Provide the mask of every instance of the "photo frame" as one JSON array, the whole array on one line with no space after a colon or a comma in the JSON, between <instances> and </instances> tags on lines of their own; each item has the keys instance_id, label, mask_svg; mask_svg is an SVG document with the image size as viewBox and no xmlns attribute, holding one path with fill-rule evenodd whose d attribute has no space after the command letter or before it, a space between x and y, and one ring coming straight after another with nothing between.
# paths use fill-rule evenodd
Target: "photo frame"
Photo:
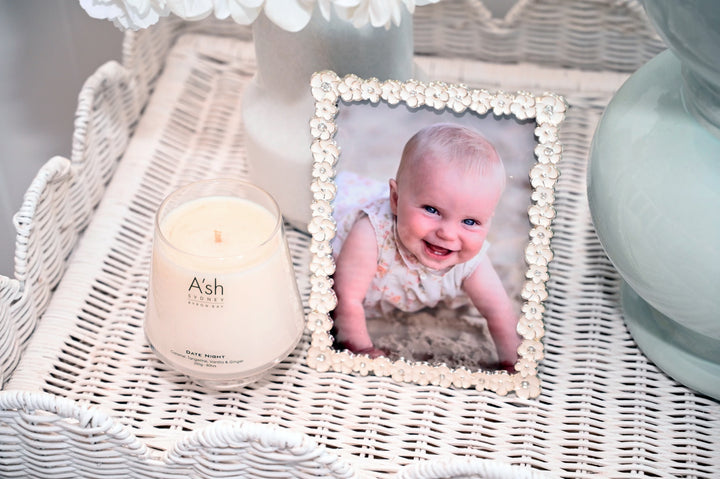
<instances>
[{"instance_id":1,"label":"photo frame","mask_svg":"<svg viewBox=\"0 0 720 479\"><path fill-rule=\"evenodd\" d=\"M352 74L341 77L330 70L314 73L310 85L316 110L310 124L312 139L312 216L307 229L311 235L310 288L307 321L312 340L307 352L307 364L316 370L389 377L399 382L494 391L501 395L513 393L522 398L535 398L542 392L536 368L543 357L544 316L549 264L553 256L551 247L554 194L563 149L557 132L567 108L564 98L554 93L507 92L473 88L464 85L434 82L364 79ZM521 338L517 361L510 369L481 365L486 351L490 357L494 351L484 318L470 305L460 310L452 308L393 313L366 321L374 342L387 341L380 356L354 353L335 344L333 314L338 303L334 289L339 209L358 200L350 184L370 185L359 197L387 194L383 184L393 177L405 142L419 127L436 122L457 123L478 131L492 143L505 164L506 186L497 207L490 231L501 224L487 252L516 308L516 329Z\"/></svg>"}]
</instances>

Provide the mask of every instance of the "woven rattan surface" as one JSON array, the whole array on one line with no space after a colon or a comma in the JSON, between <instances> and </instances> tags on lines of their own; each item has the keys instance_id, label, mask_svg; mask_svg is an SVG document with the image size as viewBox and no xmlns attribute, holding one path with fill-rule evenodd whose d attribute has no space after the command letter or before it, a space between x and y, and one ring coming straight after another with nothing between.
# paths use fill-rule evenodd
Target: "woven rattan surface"
<instances>
[{"instance_id":1,"label":"woven rattan surface","mask_svg":"<svg viewBox=\"0 0 720 479\"><path fill-rule=\"evenodd\" d=\"M317 372L304 364L307 334L294 353L265 379L237 391L215 392L198 387L156 360L142 333L153 215L162 198L177 186L200 178L246 175L239 104L254 70L253 46L242 39L189 32L200 28L167 21L161 28L128 36L123 65L108 63L89 80L81 95L72 161L54 158L40 171L17 218L19 232L16 279L0 278L3 371L9 376L0 395L0 477L19 477L375 477L434 478L447 477L720 477L720 403L692 392L667 377L643 356L626 330L618 303L619 278L604 254L592 228L585 193L587 152L596 121L625 74L486 62L471 58L420 56L416 60L428 77L494 89L552 90L566 97L570 107L560 131L565 150L556 194L552 268L546 317L545 358L539 370L544 390L538 399L526 400L484 392L396 383L392 379ZM308 236L290 228L287 233L302 295L307 300Z\"/></svg>"}]
</instances>

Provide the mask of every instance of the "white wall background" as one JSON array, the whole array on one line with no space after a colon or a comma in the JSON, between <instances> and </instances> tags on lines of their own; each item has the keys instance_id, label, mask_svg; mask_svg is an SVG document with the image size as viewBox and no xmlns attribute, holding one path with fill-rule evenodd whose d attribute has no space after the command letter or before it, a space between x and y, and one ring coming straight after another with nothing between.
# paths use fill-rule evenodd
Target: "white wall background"
<instances>
[{"instance_id":1,"label":"white wall background","mask_svg":"<svg viewBox=\"0 0 720 479\"><path fill-rule=\"evenodd\" d=\"M55 154L69 157L77 97L84 81L105 61L121 59L122 33L109 22L90 18L79 5L78 0L0 0L0 275L10 276L14 275L14 253L15 231L11 216L20 208L24 194L40 167Z\"/></svg>"}]
</instances>

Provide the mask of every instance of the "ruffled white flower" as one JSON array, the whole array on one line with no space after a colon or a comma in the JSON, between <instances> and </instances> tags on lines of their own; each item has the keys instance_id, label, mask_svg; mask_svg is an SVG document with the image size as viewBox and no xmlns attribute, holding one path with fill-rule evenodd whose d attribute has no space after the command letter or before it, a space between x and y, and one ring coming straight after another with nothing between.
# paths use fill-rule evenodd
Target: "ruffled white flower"
<instances>
[{"instance_id":1,"label":"ruffled white flower","mask_svg":"<svg viewBox=\"0 0 720 479\"><path fill-rule=\"evenodd\" d=\"M255 20L262 10L263 0L214 0L215 6L215 16L219 19L232 18L237 24L248 25L255 21Z\"/></svg>"},{"instance_id":2,"label":"ruffled white flower","mask_svg":"<svg viewBox=\"0 0 720 479\"><path fill-rule=\"evenodd\" d=\"M332 121L336 117L338 112L338 108L337 103L328 101L320 101L316 102L315 109L315 116L324 120L328 121Z\"/></svg>"},{"instance_id":3,"label":"ruffled white flower","mask_svg":"<svg viewBox=\"0 0 720 479\"><path fill-rule=\"evenodd\" d=\"M489 91L484 89L474 90L471 93L471 98L470 109L482 115L488 112L491 107L491 100L493 99L493 95Z\"/></svg>"},{"instance_id":4,"label":"ruffled white flower","mask_svg":"<svg viewBox=\"0 0 720 479\"><path fill-rule=\"evenodd\" d=\"M533 188L544 187L552 188L555 184L559 176L559 171L555 165L550 163L542 164L544 163L539 163L532 168L530 174L530 181Z\"/></svg>"},{"instance_id":5,"label":"ruffled white flower","mask_svg":"<svg viewBox=\"0 0 720 479\"><path fill-rule=\"evenodd\" d=\"M310 311L307 316L307 327L309 331L314 332L325 332L329 331L332 327L332 321L327 314L315 311Z\"/></svg>"},{"instance_id":6,"label":"ruffled white flower","mask_svg":"<svg viewBox=\"0 0 720 479\"><path fill-rule=\"evenodd\" d=\"M362 80L356 75L351 74L345 76L338 85L338 93L343 100L347 102L354 102L362 100Z\"/></svg>"},{"instance_id":7,"label":"ruffled white flower","mask_svg":"<svg viewBox=\"0 0 720 479\"><path fill-rule=\"evenodd\" d=\"M538 302L542 302L547 299L548 293L544 283L537 283L532 281L528 281L524 283L521 293L522 298L528 301Z\"/></svg>"},{"instance_id":8,"label":"ruffled white flower","mask_svg":"<svg viewBox=\"0 0 720 479\"><path fill-rule=\"evenodd\" d=\"M335 197L337 190L335 183L331 182L326 182L315 179L311 184L311 191L315 200L321 200L332 201Z\"/></svg>"},{"instance_id":9,"label":"ruffled white flower","mask_svg":"<svg viewBox=\"0 0 720 479\"><path fill-rule=\"evenodd\" d=\"M298 0L291 1L283 0L265 0L263 10L268 19L281 28L290 32L297 32L303 29L309 22L312 16L314 6L314 2ZM320 4L327 4L327 2L320 2Z\"/></svg>"},{"instance_id":10,"label":"ruffled white flower","mask_svg":"<svg viewBox=\"0 0 720 479\"><path fill-rule=\"evenodd\" d=\"M552 207L546 206L533 205L528 209L528 213L530 221L533 225L541 226L545 227L549 227L553 218L555 217L555 211Z\"/></svg>"},{"instance_id":11,"label":"ruffled white flower","mask_svg":"<svg viewBox=\"0 0 720 479\"><path fill-rule=\"evenodd\" d=\"M536 320L541 321L543 317L545 310L544 306L540 303L534 302L527 302L523 304L521 309L524 314L525 318L530 321Z\"/></svg>"},{"instance_id":12,"label":"ruffled white flower","mask_svg":"<svg viewBox=\"0 0 720 479\"><path fill-rule=\"evenodd\" d=\"M332 289L333 283L333 279L326 276L319 276L311 275L310 280L311 287L311 291L323 293Z\"/></svg>"},{"instance_id":13,"label":"ruffled white flower","mask_svg":"<svg viewBox=\"0 0 720 479\"><path fill-rule=\"evenodd\" d=\"M432 382L437 380L437 372L434 367L426 363L417 363L411 366L410 375L410 380L414 383L422 386L426 386Z\"/></svg>"},{"instance_id":14,"label":"ruffled white flower","mask_svg":"<svg viewBox=\"0 0 720 479\"><path fill-rule=\"evenodd\" d=\"M138 30L146 28L158 22L160 18L170 14L170 9L166 1L162 0L137 0L133 1L129 0L125 1L119 0L80 0L81 7L93 18L111 20L120 30Z\"/></svg>"},{"instance_id":15,"label":"ruffled white flower","mask_svg":"<svg viewBox=\"0 0 720 479\"><path fill-rule=\"evenodd\" d=\"M335 133L337 128L335 123L333 121L329 121L319 117L313 117L310 122L311 134L313 138L317 138L323 140L327 140L331 138Z\"/></svg>"},{"instance_id":16,"label":"ruffled white flower","mask_svg":"<svg viewBox=\"0 0 720 479\"><path fill-rule=\"evenodd\" d=\"M326 349L322 349L318 347L313 347L308 348L307 359L308 365L313 368L321 372L325 372L329 370L331 366L330 356L334 353Z\"/></svg>"},{"instance_id":17,"label":"ruffled white flower","mask_svg":"<svg viewBox=\"0 0 720 479\"><path fill-rule=\"evenodd\" d=\"M339 158L340 150L335 141L328 139L315 139L311 146L311 152L316 161L322 162L326 162L334 166L338 158Z\"/></svg>"},{"instance_id":18,"label":"ruffled white flower","mask_svg":"<svg viewBox=\"0 0 720 479\"><path fill-rule=\"evenodd\" d=\"M510 106L511 113L517 118L521 120L535 117L535 98L532 94L525 92L519 92L515 97Z\"/></svg>"},{"instance_id":19,"label":"ruffled white flower","mask_svg":"<svg viewBox=\"0 0 720 479\"><path fill-rule=\"evenodd\" d=\"M530 399L535 398L541 394L541 383L539 378L533 375L523 376L521 375L515 379L516 383L515 392L518 397L522 399Z\"/></svg>"},{"instance_id":20,"label":"ruffled white flower","mask_svg":"<svg viewBox=\"0 0 720 479\"><path fill-rule=\"evenodd\" d=\"M346 374L353 372L355 365L355 359L353 355L346 351L342 351L333 355L331 362L332 362L331 366L334 371L339 372Z\"/></svg>"},{"instance_id":21,"label":"ruffled white flower","mask_svg":"<svg viewBox=\"0 0 720 479\"><path fill-rule=\"evenodd\" d=\"M447 90L448 94L447 107L456 112L457 113L462 113L472 104L472 98L468 89L463 85L450 85Z\"/></svg>"},{"instance_id":22,"label":"ruffled white flower","mask_svg":"<svg viewBox=\"0 0 720 479\"><path fill-rule=\"evenodd\" d=\"M382 92L382 88L381 84L379 80L375 78L371 78L363 82L361 86L361 100L368 100L373 103L379 102Z\"/></svg>"},{"instance_id":23,"label":"ruffled white flower","mask_svg":"<svg viewBox=\"0 0 720 479\"><path fill-rule=\"evenodd\" d=\"M392 25L400 25L402 17L402 11L404 7L412 14L416 5L420 6L431 3L435 3L440 0L355 0L357 1L334 2L336 5L336 11L340 17L350 22L358 28L368 24L374 27L383 27L388 28ZM354 4L343 8L339 3Z\"/></svg>"},{"instance_id":24,"label":"ruffled white flower","mask_svg":"<svg viewBox=\"0 0 720 479\"><path fill-rule=\"evenodd\" d=\"M337 302L335 294L331 289L324 292L311 291L308 300L308 304L311 309L320 313L328 313L334 309Z\"/></svg>"},{"instance_id":25,"label":"ruffled white flower","mask_svg":"<svg viewBox=\"0 0 720 479\"><path fill-rule=\"evenodd\" d=\"M308 225L308 231L316 241L329 241L335 237L336 227L334 220L329 217L313 216Z\"/></svg>"},{"instance_id":26,"label":"ruffled white flower","mask_svg":"<svg viewBox=\"0 0 720 479\"><path fill-rule=\"evenodd\" d=\"M550 143L558 141L558 130L557 126L549 124L542 124L535 128L534 132L540 144Z\"/></svg>"},{"instance_id":27,"label":"ruffled white flower","mask_svg":"<svg viewBox=\"0 0 720 479\"><path fill-rule=\"evenodd\" d=\"M563 121L566 110L566 104L563 98L556 95L547 94L547 95L541 97L536 100L536 120L538 124L545 124L558 125Z\"/></svg>"},{"instance_id":28,"label":"ruffled white flower","mask_svg":"<svg viewBox=\"0 0 720 479\"><path fill-rule=\"evenodd\" d=\"M195 0L191 1L181 0L165 0L165 3L172 13L181 18L191 21L198 21L208 16L214 12L215 8L215 2L212 0ZM219 2L224 14L224 9L227 4L232 2L229 0ZM128 3L133 3L135 4L142 3L138 0L128 0ZM241 3L240 0L237 0L237 3Z\"/></svg>"},{"instance_id":29,"label":"ruffled white flower","mask_svg":"<svg viewBox=\"0 0 720 479\"><path fill-rule=\"evenodd\" d=\"M526 260L529 264L542 265L547 265L551 260L553 256L551 249L545 245L541 245L529 244L525 250L525 256Z\"/></svg>"},{"instance_id":30,"label":"ruffled white flower","mask_svg":"<svg viewBox=\"0 0 720 479\"><path fill-rule=\"evenodd\" d=\"M313 203L311 206L311 216L330 217L332 213L332 205L327 201L323 200L313 201Z\"/></svg>"},{"instance_id":31,"label":"ruffled white flower","mask_svg":"<svg viewBox=\"0 0 720 479\"><path fill-rule=\"evenodd\" d=\"M231 18L239 24L248 25L255 21L261 11L275 24L286 31L295 32L302 30L310 21L316 2L321 15L329 21L334 8L339 17L348 21L358 28L369 24L375 27L383 27L388 28L392 25L400 25L404 7L412 14L416 5L423 5L439 1L436 0L247 0L80 0L80 4L91 17L111 20L120 29L140 30L157 23L159 19L172 13L185 20L193 21L202 19L213 13L217 19Z\"/></svg>"},{"instance_id":32,"label":"ruffled white flower","mask_svg":"<svg viewBox=\"0 0 720 479\"><path fill-rule=\"evenodd\" d=\"M525 338L538 340L544 336L544 325L542 321L538 319L534 319L520 318L522 319L518 322L517 331L520 334Z\"/></svg>"},{"instance_id":33,"label":"ruffled white flower","mask_svg":"<svg viewBox=\"0 0 720 479\"><path fill-rule=\"evenodd\" d=\"M505 372L494 372L488 376L487 387L501 396L505 396L511 391L515 390L516 386L514 377L510 376Z\"/></svg>"},{"instance_id":34,"label":"ruffled white flower","mask_svg":"<svg viewBox=\"0 0 720 479\"><path fill-rule=\"evenodd\" d=\"M325 331L316 331L312 333L311 338L311 343L315 346L323 349L327 349L332 348L333 344L333 338L329 335L327 330Z\"/></svg>"},{"instance_id":35,"label":"ruffled white flower","mask_svg":"<svg viewBox=\"0 0 720 479\"><path fill-rule=\"evenodd\" d=\"M544 355L542 343L538 341L534 340L526 340L528 339L522 341L518 349L518 354L523 358L527 360L532 361L538 362L543 359Z\"/></svg>"},{"instance_id":36,"label":"ruffled white flower","mask_svg":"<svg viewBox=\"0 0 720 479\"><path fill-rule=\"evenodd\" d=\"M390 374L393 379L398 382L409 381L411 380L411 366L407 362L401 359L394 362L391 368Z\"/></svg>"},{"instance_id":37,"label":"ruffled white flower","mask_svg":"<svg viewBox=\"0 0 720 479\"><path fill-rule=\"evenodd\" d=\"M452 385L453 373L450 368L443 364L435 367L435 374L431 378L431 384L443 387L449 387Z\"/></svg>"},{"instance_id":38,"label":"ruffled white flower","mask_svg":"<svg viewBox=\"0 0 720 479\"><path fill-rule=\"evenodd\" d=\"M368 355L355 355L354 361L353 370L362 376L367 376L372 369L372 361Z\"/></svg>"},{"instance_id":39,"label":"ruffled white flower","mask_svg":"<svg viewBox=\"0 0 720 479\"><path fill-rule=\"evenodd\" d=\"M312 177L317 179L321 181L329 181L333 177L335 173L332 164L324 161L320 161L318 162L314 162L313 166Z\"/></svg>"},{"instance_id":40,"label":"ruffled white flower","mask_svg":"<svg viewBox=\"0 0 720 479\"><path fill-rule=\"evenodd\" d=\"M335 265L333 259L328 256L318 257L320 256L316 256L311 259L310 263L309 268L312 274L319 275L325 275L330 276L334 273L335 269Z\"/></svg>"},{"instance_id":41,"label":"ruffled white flower","mask_svg":"<svg viewBox=\"0 0 720 479\"><path fill-rule=\"evenodd\" d=\"M554 189L541 186L534 190L531 196L532 200L536 202L540 206L545 206L550 205L554 203Z\"/></svg>"},{"instance_id":42,"label":"ruffled white flower","mask_svg":"<svg viewBox=\"0 0 720 479\"><path fill-rule=\"evenodd\" d=\"M513 101L513 97L510 95L503 92L499 92L490 100L490 104L493 110L494 115L498 116L509 115L511 112L511 105Z\"/></svg>"},{"instance_id":43,"label":"ruffled white flower","mask_svg":"<svg viewBox=\"0 0 720 479\"><path fill-rule=\"evenodd\" d=\"M476 384L476 380L470 370L464 367L459 368L455 369L452 379L452 383L455 387L462 388L469 388L475 384Z\"/></svg>"},{"instance_id":44,"label":"ruffled white flower","mask_svg":"<svg viewBox=\"0 0 720 479\"><path fill-rule=\"evenodd\" d=\"M449 95L445 84L432 82L425 88L425 104L428 106L437 110L441 110L445 108L449 99Z\"/></svg>"},{"instance_id":45,"label":"ruffled white flower","mask_svg":"<svg viewBox=\"0 0 720 479\"><path fill-rule=\"evenodd\" d=\"M332 103L336 102L338 95L338 91L337 87L340 81L336 73L329 71L316 72L312 77L310 84L313 97L316 101L327 101Z\"/></svg>"},{"instance_id":46,"label":"ruffled white flower","mask_svg":"<svg viewBox=\"0 0 720 479\"><path fill-rule=\"evenodd\" d=\"M389 376L392 369L392 361L388 358L384 356L380 356L372 360L372 369L376 376Z\"/></svg>"},{"instance_id":47,"label":"ruffled white flower","mask_svg":"<svg viewBox=\"0 0 720 479\"><path fill-rule=\"evenodd\" d=\"M490 373L486 371L479 371L472 374L472 387L479 391L489 388L488 384L489 376L490 378Z\"/></svg>"},{"instance_id":48,"label":"ruffled white flower","mask_svg":"<svg viewBox=\"0 0 720 479\"><path fill-rule=\"evenodd\" d=\"M382 356L374 359L372 364L372 368L375 374L379 376L390 376L393 364L391 360L386 357Z\"/></svg>"},{"instance_id":49,"label":"ruffled white flower","mask_svg":"<svg viewBox=\"0 0 720 479\"><path fill-rule=\"evenodd\" d=\"M562 146L556 142L552 143L539 144L535 147L534 151L536 155L539 162L545 164L549 163L553 164L557 164L561 157L562 151Z\"/></svg>"},{"instance_id":50,"label":"ruffled white flower","mask_svg":"<svg viewBox=\"0 0 720 479\"><path fill-rule=\"evenodd\" d=\"M395 105L399 103L401 99L401 94L403 86L402 82L393 79L384 81L381 87L381 98L391 105Z\"/></svg>"},{"instance_id":51,"label":"ruffled white flower","mask_svg":"<svg viewBox=\"0 0 720 479\"><path fill-rule=\"evenodd\" d=\"M546 282L549 278L548 269L547 265L539 264L531 264L525 274L526 278L536 283L542 283Z\"/></svg>"},{"instance_id":52,"label":"ruffled white flower","mask_svg":"<svg viewBox=\"0 0 720 479\"><path fill-rule=\"evenodd\" d=\"M317 241L311 238L310 250L311 254L322 257L325 256L330 256L332 253L332 246L329 241Z\"/></svg>"},{"instance_id":53,"label":"ruffled white flower","mask_svg":"<svg viewBox=\"0 0 720 479\"><path fill-rule=\"evenodd\" d=\"M401 94L401 99L411 108L416 108L425 104L425 85L415 80L409 80L402 85Z\"/></svg>"},{"instance_id":54,"label":"ruffled white flower","mask_svg":"<svg viewBox=\"0 0 720 479\"><path fill-rule=\"evenodd\" d=\"M536 246L546 246L550 245L550 241L552 237L552 231L548 228L540 226L536 226L530 230L530 243Z\"/></svg>"}]
</instances>

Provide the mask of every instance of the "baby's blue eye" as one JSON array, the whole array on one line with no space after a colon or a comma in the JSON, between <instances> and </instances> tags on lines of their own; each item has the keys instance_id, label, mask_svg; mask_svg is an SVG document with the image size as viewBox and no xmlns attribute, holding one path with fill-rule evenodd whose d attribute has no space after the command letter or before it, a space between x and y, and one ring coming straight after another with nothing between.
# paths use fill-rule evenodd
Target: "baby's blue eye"
<instances>
[{"instance_id":1,"label":"baby's blue eye","mask_svg":"<svg viewBox=\"0 0 720 479\"><path fill-rule=\"evenodd\" d=\"M462 221L464 225L470 226L474 226L479 224L478 222L472 219L465 219Z\"/></svg>"},{"instance_id":2,"label":"baby's blue eye","mask_svg":"<svg viewBox=\"0 0 720 479\"><path fill-rule=\"evenodd\" d=\"M423 207L427 212L433 214L437 214L437 209L431 206L426 205L426 206Z\"/></svg>"}]
</instances>

